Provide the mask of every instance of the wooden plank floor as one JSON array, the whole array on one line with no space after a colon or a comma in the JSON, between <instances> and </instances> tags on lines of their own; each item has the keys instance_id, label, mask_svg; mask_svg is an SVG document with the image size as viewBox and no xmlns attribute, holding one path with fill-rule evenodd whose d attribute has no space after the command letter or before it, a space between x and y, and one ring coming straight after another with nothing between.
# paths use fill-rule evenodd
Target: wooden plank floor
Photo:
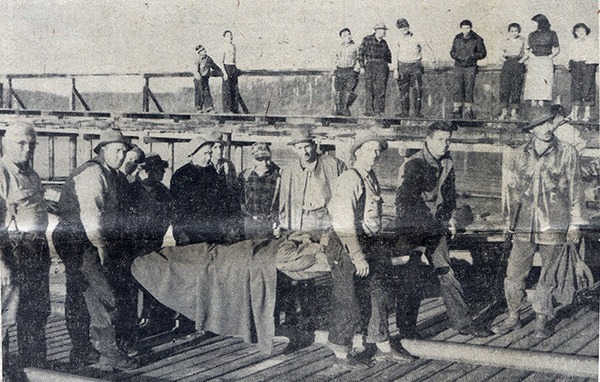
<instances>
[{"instance_id":1,"label":"wooden plank floor","mask_svg":"<svg viewBox=\"0 0 600 382\"><path fill-rule=\"evenodd\" d=\"M91 367L77 371L79 375L113 381L261 381L366 381L528 381L578 381L587 379L471 364L421 359L407 365L400 365L390 362L378 362L362 369L350 371L334 366L333 353L324 346L313 344L290 352L286 342L275 343L272 355L261 354L255 345L247 344L237 338L197 334L179 335L169 334L143 342L140 358L143 367L132 371L110 372ZM426 298L421 305L418 328L422 335L430 340L519 349L531 349L537 351L598 356L598 313L583 308L566 315L557 323L555 334L547 340L533 338L533 313L529 307L523 312L524 327L502 336L497 335L481 339L460 335L450 327L441 298ZM71 347L63 316L54 314L48 319L47 330L48 360L55 370L68 372L68 358ZM10 339L10 351L13 356L16 349L14 329ZM390 320L390 330L395 333L395 321L393 315Z\"/></svg>"}]
</instances>

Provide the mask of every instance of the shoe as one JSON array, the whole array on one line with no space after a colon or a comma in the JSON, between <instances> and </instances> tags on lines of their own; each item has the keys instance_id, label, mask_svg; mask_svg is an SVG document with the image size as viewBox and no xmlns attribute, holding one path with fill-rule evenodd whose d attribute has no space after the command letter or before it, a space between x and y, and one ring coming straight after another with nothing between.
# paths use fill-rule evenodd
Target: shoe
<instances>
[{"instance_id":1,"label":"shoe","mask_svg":"<svg viewBox=\"0 0 600 382\"><path fill-rule=\"evenodd\" d=\"M457 331L462 335L469 335L478 338L483 338L488 337L494 335L494 332L491 331L487 329L475 326L476 325L472 325Z\"/></svg>"},{"instance_id":2,"label":"shoe","mask_svg":"<svg viewBox=\"0 0 600 382\"><path fill-rule=\"evenodd\" d=\"M475 117L473 113L472 109L468 109L464 111L464 119L468 119L472 120L476 118Z\"/></svg>"},{"instance_id":3,"label":"shoe","mask_svg":"<svg viewBox=\"0 0 600 382\"><path fill-rule=\"evenodd\" d=\"M135 369L140 367L139 361L133 358L132 358L121 352L113 352L109 355L100 354L100 358L99 363L102 366L108 366L116 369L125 370L130 370Z\"/></svg>"},{"instance_id":4,"label":"shoe","mask_svg":"<svg viewBox=\"0 0 600 382\"><path fill-rule=\"evenodd\" d=\"M342 358L334 357L334 364L339 367L344 368L350 368L354 369L359 368L365 368L368 366L367 365L359 361L356 357L356 356L351 353L347 354L346 358Z\"/></svg>"},{"instance_id":5,"label":"shoe","mask_svg":"<svg viewBox=\"0 0 600 382\"><path fill-rule=\"evenodd\" d=\"M503 108L501 113L498 117L499 120L505 120L507 118L508 114L508 110L507 108Z\"/></svg>"},{"instance_id":6,"label":"shoe","mask_svg":"<svg viewBox=\"0 0 600 382\"><path fill-rule=\"evenodd\" d=\"M409 363L415 361L417 357L413 356L404 350L400 351L393 349L389 352L384 352L379 349L378 348L376 352L373 356L373 359L377 361L391 361L399 363Z\"/></svg>"},{"instance_id":7,"label":"shoe","mask_svg":"<svg viewBox=\"0 0 600 382\"><path fill-rule=\"evenodd\" d=\"M403 329L399 331L399 337L403 339L419 340L423 340L424 339L419 333L416 329Z\"/></svg>"},{"instance_id":8,"label":"shoe","mask_svg":"<svg viewBox=\"0 0 600 382\"><path fill-rule=\"evenodd\" d=\"M462 111L460 109L456 109L452 111L452 118L455 119L462 119Z\"/></svg>"},{"instance_id":9,"label":"shoe","mask_svg":"<svg viewBox=\"0 0 600 382\"><path fill-rule=\"evenodd\" d=\"M492 326L491 331L496 334L506 334L516 329L521 329L521 323L519 317L515 315L510 315L507 319L502 322Z\"/></svg>"},{"instance_id":10,"label":"shoe","mask_svg":"<svg viewBox=\"0 0 600 382\"><path fill-rule=\"evenodd\" d=\"M513 108L511 111L510 120L513 121L518 120L518 114L517 109Z\"/></svg>"},{"instance_id":11,"label":"shoe","mask_svg":"<svg viewBox=\"0 0 600 382\"><path fill-rule=\"evenodd\" d=\"M94 348L90 346L87 350L75 349L70 350L69 359L71 369L78 369L94 364L98 362L100 358L100 353Z\"/></svg>"},{"instance_id":12,"label":"shoe","mask_svg":"<svg viewBox=\"0 0 600 382\"><path fill-rule=\"evenodd\" d=\"M537 314L534 326L534 331L533 336L536 338L540 338L542 339L549 338L553 333L548 326L547 316L541 314Z\"/></svg>"}]
</instances>

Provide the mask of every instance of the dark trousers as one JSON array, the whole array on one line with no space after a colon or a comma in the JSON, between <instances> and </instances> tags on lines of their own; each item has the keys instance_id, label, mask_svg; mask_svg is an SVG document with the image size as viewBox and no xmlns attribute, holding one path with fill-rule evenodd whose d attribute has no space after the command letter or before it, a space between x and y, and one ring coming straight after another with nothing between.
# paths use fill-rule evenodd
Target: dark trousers
<instances>
[{"instance_id":1,"label":"dark trousers","mask_svg":"<svg viewBox=\"0 0 600 382\"><path fill-rule=\"evenodd\" d=\"M450 264L449 252L447 243L447 239L445 235L432 235L426 234L420 235L415 233L409 237L400 237L398 240L404 242L397 247L409 247L426 246L425 254L428 260L433 267L440 284L440 293L447 311L452 327L457 330L461 330L474 324L470 314L469 309L464 300L464 293L462 288L455 276ZM412 296L409 294L397 300L397 308L403 315L409 324L416 324L416 318L418 313L419 305L414 303L414 301L420 301L420 295Z\"/></svg>"},{"instance_id":2,"label":"dark trousers","mask_svg":"<svg viewBox=\"0 0 600 382\"><path fill-rule=\"evenodd\" d=\"M222 93L223 113L239 113L238 102L239 89L238 84L238 79L239 73L236 65L229 65L225 64L224 69L228 76L228 80L222 82Z\"/></svg>"},{"instance_id":3,"label":"dark trousers","mask_svg":"<svg viewBox=\"0 0 600 382\"><path fill-rule=\"evenodd\" d=\"M366 104L366 115L381 114L385 111L385 101L389 71L388 64L382 60L367 61L365 65L365 82Z\"/></svg>"},{"instance_id":4,"label":"dark trousers","mask_svg":"<svg viewBox=\"0 0 600 382\"><path fill-rule=\"evenodd\" d=\"M342 68L338 67L335 71L334 76L334 88L336 92L336 98L335 100L337 113L345 113L355 100L357 96L354 92L358 84L359 73L355 71L353 67Z\"/></svg>"},{"instance_id":5,"label":"dark trousers","mask_svg":"<svg viewBox=\"0 0 600 382\"><path fill-rule=\"evenodd\" d=\"M422 78L424 71L422 64L419 61L414 63L398 63L397 69L398 77L397 81L400 99L400 114L404 116L408 116L411 109L413 114L414 115L419 115L421 110L422 100Z\"/></svg>"},{"instance_id":6,"label":"dark trousers","mask_svg":"<svg viewBox=\"0 0 600 382\"><path fill-rule=\"evenodd\" d=\"M503 108L507 108L511 105L514 109L519 105L521 96L522 87L524 79L525 69L525 65L519 62L519 58L507 58L502 67L500 79L500 103Z\"/></svg>"},{"instance_id":7,"label":"dark trousers","mask_svg":"<svg viewBox=\"0 0 600 382\"><path fill-rule=\"evenodd\" d=\"M194 79L195 101L195 106L197 110L203 110L210 109L214 108L213 104L213 100L211 95L209 83L210 76L205 76L198 80Z\"/></svg>"},{"instance_id":8,"label":"dark trousers","mask_svg":"<svg viewBox=\"0 0 600 382\"><path fill-rule=\"evenodd\" d=\"M367 341L376 343L388 340L388 316L386 275L391 266L387 252L381 251L377 240L368 240L372 245L365 246L368 251L368 260L370 268L369 275L364 278L355 277L355 268L349 256L341 250L333 249L332 246L338 246L339 239L333 234L326 252L332 269L332 279L333 283L329 332L329 340L332 344L340 346L350 350L354 334L357 328L363 333L368 333Z\"/></svg>"},{"instance_id":9,"label":"dark trousers","mask_svg":"<svg viewBox=\"0 0 600 382\"><path fill-rule=\"evenodd\" d=\"M587 64L582 61L572 61L570 66L571 70L571 96L574 105L581 105L590 106L595 105L596 91L596 84L595 75L598 64Z\"/></svg>"},{"instance_id":10,"label":"dark trousers","mask_svg":"<svg viewBox=\"0 0 600 382\"><path fill-rule=\"evenodd\" d=\"M465 67L460 67L456 66L454 69L454 76L453 99L455 103L473 103L474 97L473 98L474 90L475 80L477 72L477 66Z\"/></svg>"},{"instance_id":11,"label":"dark trousers","mask_svg":"<svg viewBox=\"0 0 600 382\"><path fill-rule=\"evenodd\" d=\"M34 366L43 367L46 360L46 345L45 326L51 311L50 302L49 279L50 260L48 243L43 233L30 234L22 233L20 244L12 253L19 258L17 262L17 280L20 290L20 296L17 308L17 338L20 363L22 367Z\"/></svg>"},{"instance_id":12,"label":"dark trousers","mask_svg":"<svg viewBox=\"0 0 600 382\"><path fill-rule=\"evenodd\" d=\"M87 284L81 271L82 261L81 250L87 243L76 236L63 232L58 228L53 231L53 242L59 256L65 265L66 279L66 287L65 316L67 329L74 351L84 355L91 345L89 335L90 319L83 292L87 288Z\"/></svg>"},{"instance_id":13,"label":"dark trousers","mask_svg":"<svg viewBox=\"0 0 600 382\"><path fill-rule=\"evenodd\" d=\"M407 264L400 266L396 266L393 272L394 288L394 292L396 300L396 327L398 328L400 336L404 336L410 334L416 330L419 308L423 297L422 284L421 278L423 275L421 264L421 254L412 255Z\"/></svg>"}]
</instances>

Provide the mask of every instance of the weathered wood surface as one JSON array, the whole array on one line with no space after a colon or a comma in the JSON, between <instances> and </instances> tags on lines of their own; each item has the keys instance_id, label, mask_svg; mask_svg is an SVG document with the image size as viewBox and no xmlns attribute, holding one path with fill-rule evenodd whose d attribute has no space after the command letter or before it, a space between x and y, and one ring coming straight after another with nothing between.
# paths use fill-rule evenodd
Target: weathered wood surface
<instances>
[{"instance_id":1,"label":"weathered wood surface","mask_svg":"<svg viewBox=\"0 0 600 382\"><path fill-rule=\"evenodd\" d=\"M407 365L398 365L391 362L380 362L360 370L349 371L335 366L333 362L333 353L324 346L315 344L288 353L287 343L277 343L271 356L260 353L256 346L245 343L239 339L220 336L196 334L185 336L170 334L142 344L141 361L143 366L136 370L121 372L109 372L90 367L76 372L82 376L114 381L262 381L295 380L326 381L334 380L347 381L361 381L365 380L390 381L394 380L411 381L521 381L588 380L516 369L509 369L471 364L466 361L461 363L423 359ZM538 351L542 352L598 356L598 313L582 309L566 316L556 325L556 332L550 339L542 340L533 338L533 314L529 306L524 313L524 327L509 334L480 339L460 335L450 328L442 301L435 296L422 301L419 317L418 331L427 339L477 345ZM48 360L56 372L75 373L67 368L70 345L63 316L52 315L47 326ZM11 334L10 349L12 355L16 350L14 330ZM395 321L392 315L389 329L395 334Z\"/></svg>"}]
</instances>

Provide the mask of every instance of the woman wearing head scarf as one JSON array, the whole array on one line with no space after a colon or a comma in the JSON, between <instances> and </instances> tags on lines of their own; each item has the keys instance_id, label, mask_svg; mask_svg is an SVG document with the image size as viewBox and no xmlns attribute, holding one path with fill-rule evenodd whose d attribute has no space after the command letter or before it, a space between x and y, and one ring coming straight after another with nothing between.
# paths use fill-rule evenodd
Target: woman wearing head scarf
<instances>
[{"instance_id":1,"label":"woman wearing head scarf","mask_svg":"<svg viewBox=\"0 0 600 382\"><path fill-rule=\"evenodd\" d=\"M542 107L545 101L552 101L552 91L554 76L554 69L553 58L560 53L559 42L556 32L552 31L548 19L542 14L538 14L531 19L537 23L537 30L529 34L528 39L528 51L522 62L527 62L527 69L524 93L524 99L531 100L532 106L538 103Z\"/></svg>"}]
</instances>

